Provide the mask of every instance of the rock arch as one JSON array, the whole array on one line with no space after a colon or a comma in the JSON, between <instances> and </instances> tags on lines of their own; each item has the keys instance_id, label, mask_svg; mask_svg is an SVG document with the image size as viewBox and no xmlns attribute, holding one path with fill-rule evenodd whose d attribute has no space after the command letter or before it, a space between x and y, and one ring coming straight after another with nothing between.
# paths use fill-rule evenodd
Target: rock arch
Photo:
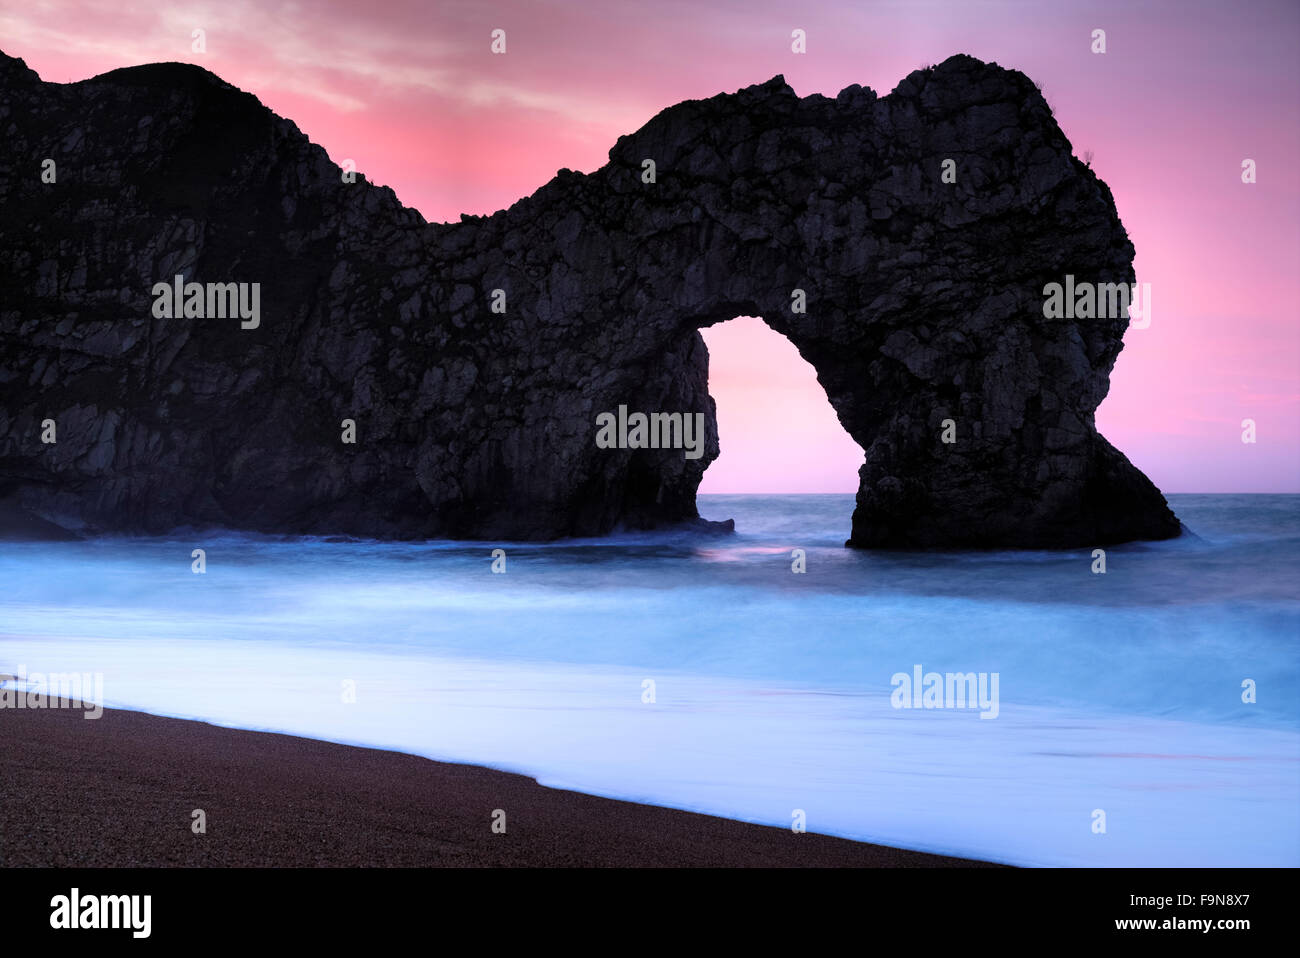
<instances>
[{"instance_id":1,"label":"rock arch","mask_svg":"<svg viewBox=\"0 0 1300 958\"><path fill-rule=\"evenodd\" d=\"M19 61L0 57L13 133L0 148L4 166L26 170L61 148L66 186L42 191L37 178L0 177L0 203L19 214L0 227L6 301L0 314L8 377L0 387L0 491L36 515L79 528L154 530L204 523L275 531L476 538L552 538L695 519L695 488L718 447L701 327L742 315L760 316L812 363L843 426L864 449L851 546L1068 546L1177 535L1180 526L1157 489L1095 430L1093 412L1104 396L1128 320L1045 319L1042 287L1069 274L1095 282L1133 282L1132 249L1106 186L1076 159L1036 87L1023 75L962 56L909 76L886 98L855 86L835 97L797 97L783 80L669 108L613 147L608 164L588 176L564 170L535 194L492 216L432 225L360 176L354 185L292 125L201 69L172 63L121 70L75 85L44 84ZM262 282L261 325L151 317L149 286L177 274L196 282ZM619 408L704 413L706 453L693 461L675 449L601 450L594 444L596 415ZM43 448L36 437L47 415L60 420L59 445ZM338 423L354 418L359 442L340 446ZM956 160L957 183L940 182L943 160ZM792 290L806 291L807 312L791 311ZM955 422L957 442L939 441L945 419ZM641 178L645 158L656 161L655 183ZM32 233L15 222L61 224Z\"/></svg>"}]
</instances>

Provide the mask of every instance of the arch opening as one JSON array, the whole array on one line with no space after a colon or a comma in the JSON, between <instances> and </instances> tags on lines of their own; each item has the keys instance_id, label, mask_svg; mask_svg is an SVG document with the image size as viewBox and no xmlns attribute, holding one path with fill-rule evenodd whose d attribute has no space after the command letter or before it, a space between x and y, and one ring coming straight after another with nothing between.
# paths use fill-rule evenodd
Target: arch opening
<instances>
[{"instance_id":1,"label":"arch opening","mask_svg":"<svg viewBox=\"0 0 1300 958\"><path fill-rule=\"evenodd\" d=\"M706 469L698 490L699 494L856 494L864 452L841 424L811 364L804 359L791 341L755 316L740 316L699 330L709 352L708 389L715 402L720 454Z\"/></svg>"}]
</instances>

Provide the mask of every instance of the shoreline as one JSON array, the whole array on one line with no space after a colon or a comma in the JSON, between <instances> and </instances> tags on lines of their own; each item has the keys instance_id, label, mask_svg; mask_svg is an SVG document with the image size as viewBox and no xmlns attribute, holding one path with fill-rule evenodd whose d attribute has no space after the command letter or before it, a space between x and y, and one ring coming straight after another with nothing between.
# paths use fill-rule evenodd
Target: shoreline
<instances>
[{"instance_id":1,"label":"shoreline","mask_svg":"<svg viewBox=\"0 0 1300 958\"><path fill-rule=\"evenodd\" d=\"M913 851L544 787L528 776L476 766L439 762L407 753L339 744L278 733L238 729L120 709L106 709L98 720L85 720L80 709L0 709L0 867L1001 867L990 863ZM194 832L196 808L205 813L206 833ZM492 831L497 811L504 812L505 834Z\"/></svg>"}]
</instances>

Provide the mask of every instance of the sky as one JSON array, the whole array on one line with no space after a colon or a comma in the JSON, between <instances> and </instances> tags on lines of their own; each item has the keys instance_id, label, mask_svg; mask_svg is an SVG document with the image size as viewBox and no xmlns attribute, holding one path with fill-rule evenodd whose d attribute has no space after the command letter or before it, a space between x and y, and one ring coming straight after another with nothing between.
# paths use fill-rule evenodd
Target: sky
<instances>
[{"instance_id":1,"label":"sky","mask_svg":"<svg viewBox=\"0 0 1300 958\"><path fill-rule=\"evenodd\" d=\"M1013 2L1006 0L651 2L420 2L319 0L309 3L232 1L135 5L95 0L0 0L0 50L26 60L46 81L71 82L124 66L171 60L201 64L293 121L338 164L347 159L433 222L494 212L535 191L563 167L589 173L603 164L614 141L677 101L733 91L781 73L799 95L835 93L856 82L885 95L911 71L961 52L1020 70L1038 82L1077 155L1091 150L1093 169L1109 184L1136 251L1137 280L1152 285L1151 327L1130 330L1096 420L1102 433L1166 492L1300 492L1300 2L1279 2ZM710 388L717 402L722 455L705 474L701 492L854 492L863 453L841 428L813 373L791 344L755 319L740 318L704 331L711 355ZM806 33L806 54L790 49L795 28ZM1245 159L1255 160L1256 183L1241 182ZM496 29L505 30L506 53L490 51ZM1256 442L1242 442L1244 419L1254 420ZM1092 52L1097 29L1105 30L1106 53Z\"/></svg>"}]
</instances>

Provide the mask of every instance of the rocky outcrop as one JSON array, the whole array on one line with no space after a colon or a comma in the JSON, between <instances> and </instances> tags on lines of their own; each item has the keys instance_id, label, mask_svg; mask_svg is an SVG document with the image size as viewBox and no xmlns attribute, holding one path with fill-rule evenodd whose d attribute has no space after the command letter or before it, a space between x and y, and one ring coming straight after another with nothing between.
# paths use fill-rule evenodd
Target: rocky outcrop
<instances>
[{"instance_id":1,"label":"rocky outcrop","mask_svg":"<svg viewBox=\"0 0 1300 958\"><path fill-rule=\"evenodd\" d=\"M835 97L798 97L782 80L669 108L613 147L608 164L589 175L567 171L497 215L434 225L358 175L353 183L291 123L203 69L178 63L129 68L70 85L45 84L18 59L0 56L0 497L71 529L158 532L189 525L377 536L542 539L693 519L696 487L719 447L700 328L741 315L759 315L813 364L842 424L865 451L850 545L871 546L1065 546L1177 535L1179 524L1154 486L1095 431L1094 418L1129 319L1046 319L1043 286L1065 279L1131 283L1133 251L1106 186L1076 159L1038 90L1025 76L963 56L909 76L886 98L854 85ZM702 455L691 459L681 448L600 448L596 417L623 407L630 411L703 413ZM156 316L154 285L259 283L259 318Z\"/></svg>"}]
</instances>

